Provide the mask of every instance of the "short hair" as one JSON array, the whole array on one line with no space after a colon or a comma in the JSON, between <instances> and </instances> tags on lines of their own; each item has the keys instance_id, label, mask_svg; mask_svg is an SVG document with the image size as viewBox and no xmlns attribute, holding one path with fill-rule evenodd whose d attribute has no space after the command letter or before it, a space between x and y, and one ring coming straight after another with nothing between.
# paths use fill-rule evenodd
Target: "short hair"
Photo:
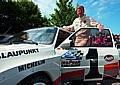
<instances>
[{"instance_id":1,"label":"short hair","mask_svg":"<svg viewBox=\"0 0 120 85\"><path fill-rule=\"evenodd\" d=\"M80 5L81 6L77 6L76 10L77 12L77 9L81 9L84 13L85 11L84 6Z\"/></svg>"}]
</instances>

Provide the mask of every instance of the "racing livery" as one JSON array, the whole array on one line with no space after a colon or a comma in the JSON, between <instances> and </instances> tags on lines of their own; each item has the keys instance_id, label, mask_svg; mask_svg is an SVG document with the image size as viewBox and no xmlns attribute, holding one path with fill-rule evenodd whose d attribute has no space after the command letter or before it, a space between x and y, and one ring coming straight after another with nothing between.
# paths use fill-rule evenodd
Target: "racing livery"
<instances>
[{"instance_id":1,"label":"racing livery","mask_svg":"<svg viewBox=\"0 0 120 85\"><path fill-rule=\"evenodd\" d=\"M1 44L0 47L0 85L53 85L69 85L74 83L74 85L79 85L86 81L102 81L107 78L113 78L115 79L119 73L119 54L114 42L113 39L112 35L109 29L105 29L104 28L102 32L99 32L99 29L94 27L81 28L75 32L71 33L68 32L60 28L56 27L45 27L41 28L37 28L26 30L21 33L17 34L11 38L8 44ZM77 46L75 45L76 41L78 33L79 33L79 41L81 41L81 39L86 38L85 41L86 41L84 45L77 44ZM85 31L83 30L87 30L87 35L85 35Z\"/></svg>"}]
</instances>

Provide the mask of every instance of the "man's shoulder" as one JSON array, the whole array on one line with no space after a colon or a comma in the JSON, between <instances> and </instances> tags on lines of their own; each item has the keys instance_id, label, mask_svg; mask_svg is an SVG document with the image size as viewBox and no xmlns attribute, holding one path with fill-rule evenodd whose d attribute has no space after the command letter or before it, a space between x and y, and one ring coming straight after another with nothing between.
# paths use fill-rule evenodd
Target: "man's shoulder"
<instances>
[{"instance_id":1,"label":"man's shoulder","mask_svg":"<svg viewBox=\"0 0 120 85\"><path fill-rule=\"evenodd\" d=\"M90 18L90 16L88 16L84 15L83 18L91 19Z\"/></svg>"},{"instance_id":2,"label":"man's shoulder","mask_svg":"<svg viewBox=\"0 0 120 85\"><path fill-rule=\"evenodd\" d=\"M77 20L79 20L79 17L78 17L74 19L74 21Z\"/></svg>"},{"instance_id":3,"label":"man's shoulder","mask_svg":"<svg viewBox=\"0 0 120 85\"><path fill-rule=\"evenodd\" d=\"M86 16L84 17L90 20L95 21L95 19L89 16Z\"/></svg>"},{"instance_id":4,"label":"man's shoulder","mask_svg":"<svg viewBox=\"0 0 120 85\"><path fill-rule=\"evenodd\" d=\"M73 23L75 23L79 21L80 20L78 16L77 18L74 19Z\"/></svg>"}]
</instances>

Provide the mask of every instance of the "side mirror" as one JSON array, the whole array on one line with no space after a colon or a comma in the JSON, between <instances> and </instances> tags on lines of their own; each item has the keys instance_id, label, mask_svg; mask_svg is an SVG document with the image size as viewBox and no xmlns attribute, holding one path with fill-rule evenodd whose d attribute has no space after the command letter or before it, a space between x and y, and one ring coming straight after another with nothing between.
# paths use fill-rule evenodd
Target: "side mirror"
<instances>
[{"instance_id":1,"label":"side mirror","mask_svg":"<svg viewBox=\"0 0 120 85\"><path fill-rule=\"evenodd\" d=\"M66 50L70 49L70 43L63 43L63 45L62 43L60 47L63 49L67 49Z\"/></svg>"}]
</instances>

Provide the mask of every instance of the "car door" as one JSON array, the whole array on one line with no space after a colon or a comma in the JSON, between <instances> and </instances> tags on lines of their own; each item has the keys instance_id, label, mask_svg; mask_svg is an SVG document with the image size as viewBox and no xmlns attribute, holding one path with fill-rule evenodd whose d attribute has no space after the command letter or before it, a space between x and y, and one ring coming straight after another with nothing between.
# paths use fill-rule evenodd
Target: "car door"
<instances>
[{"instance_id":1,"label":"car door","mask_svg":"<svg viewBox=\"0 0 120 85\"><path fill-rule=\"evenodd\" d=\"M112 76L110 77L117 75L118 69L118 58L116 49L113 44L112 37L109 30L104 30L101 32L100 33L98 28L94 28L90 27L92 28L82 28L77 31L70 37L61 45L62 48L67 50L63 55L62 54L61 61L61 67L63 68L62 71L63 76L67 74L65 73L72 73L77 76L70 75L70 79L75 79L75 78L82 79L86 81L97 80L101 80L106 76ZM69 50L68 51L64 46L68 46ZM112 75L110 70L112 70L114 74L113 73ZM65 79L69 79L69 78L63 78ZM66 44L68 45L65 45Z\"/></svg>"}]
</instances>

